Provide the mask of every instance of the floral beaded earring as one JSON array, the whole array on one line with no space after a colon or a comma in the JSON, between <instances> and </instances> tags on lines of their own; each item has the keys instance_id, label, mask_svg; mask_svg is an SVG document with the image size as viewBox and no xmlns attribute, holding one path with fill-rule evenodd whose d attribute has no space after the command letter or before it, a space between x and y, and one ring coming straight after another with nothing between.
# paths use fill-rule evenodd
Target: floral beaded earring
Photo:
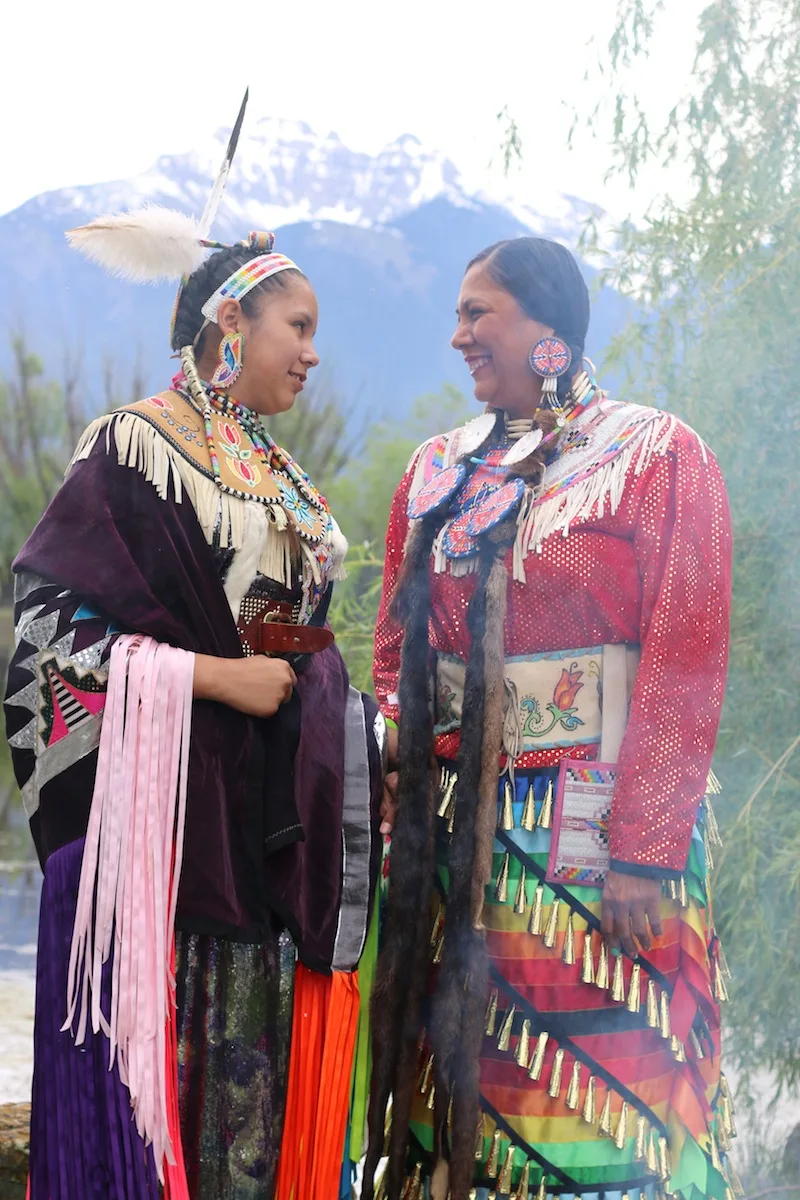
<instances>
[{"instance_id":1,"label":"floral beaded earring","mask_svg":"<svg viewBox=\"0 0 800 1200\"><path fill-rule=\"evenodd\" d=\"M231 388L240 375L243 365L244 335L240 332L225 334L220 343L218 351L218 364L209 382L212 387L224 390Z\"/></svg>"},{"instance_id":2,"label":"floral beaded earring","mask_svg":"<svg viewBox=\"0 0 800 1200\"><path fill-rule=\"evenodd\" d=\"M552 336L541 339L530 351L529 360L532 371L543 379L542 394L543 405L557 412L564 412L558 402L557 387L557 380L569 370L573 356L568 345L558 337Z\"/></svg>"}]
</instances>

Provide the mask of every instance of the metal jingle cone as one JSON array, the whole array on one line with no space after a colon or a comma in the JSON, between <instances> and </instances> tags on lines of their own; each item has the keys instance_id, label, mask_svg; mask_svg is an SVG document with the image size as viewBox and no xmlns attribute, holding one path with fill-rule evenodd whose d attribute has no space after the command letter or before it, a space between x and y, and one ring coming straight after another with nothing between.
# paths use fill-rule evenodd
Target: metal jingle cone
<instances>
[{"instance_id":1,"label":"metal jingle cone","mask_svg":"<svg viewBox=\"0 0 800 1200\"><path fill-rule=\"evenodd\" d=\"M456 772L449 772L442 791L442 797L436 814L441 818L445 818L450 807L458 777Z\"/></svg>"},{"instance_id":2,"label":"metal jingle cone","mask_svg":"<svg viewBox=\"0 0 800 1200\"><path fill-rule=\"evenodd\" d=\"M415 1166L414 1172L410 1182L408 1193L408 1200L422 1200L422 1187L422 1164L418 1162Z\"/></svg>"},{"instance_id":3,"label":"metal jingle cone","mask_svg":"<svg viewBox=\"0 0 800 1200\"><path fill-rule=\"evenodd\" d=\"M514 793L510 781L507 777L504 784L503 794L502 809L499 825L502 830L507 832L515 829L515 825L513 807Z\"/></svg>"},{"instance_id":4,"label":"metal jingle cone","mask_svg":"<svg viewBox=\"0 0 800 1200\"><path fill-rule=\"evenodd\" d=\"M595 984L598 989L607 990L609 981L609 966L608 949L606 941L603 939L601 943L598 967L595 980Z\"/></svg>"},{"instance_id":5,"label":"metal jingle cone","mask_svg":"<svg viewBox=\"0 0 800 1200\"><path fill-rule=\"evenodd\" d=\"M612 1000L618 1003L623 1003L625 999L624 968L622 955L618 955L615 961L611 991Z\"/></svg>"},{"instance_id":6,"label":"metal jingle cone","mask_svg":"<svg viewBox=\"0 0 800 1200\"><path fill-rule=\"evenodd\" d=\"M612 1134L611 1115L611 1091L609 1090L601 1113L598 1131L600 1136L611 1138Z\"/></svg>"},{"instance_id":7,"label":"metal jingle cone","mask_svg":"<svg viewBox=\"0 0 800 1200\"><path fill-rule=\"evenodd\" d=\"M721 1173L723 1169L722 1162L716 1137L711 1133L710 1138L711 1162L713 1167Z\"/></svg>"},{"instance_id":8,"label":"metal jingle cone","mask_svg":"<svg viewBox=\"0 0 800 1200\"><path fill-rule=\"evenodd\" d=\"M554 897L553 903L551 907L543 940L545 946L549 949L554 947L556 942L558 928L559 910L560 901L558 897Z\"/></svg>"},{"instance_id":9,"label":"metal jingle cone","mask_svg":"<svg viewBox=\"0 0 800 1200\"><path fill-rule=\"evenodd\" d=\"M646 1021L649 1028L657 1028L659 1024L659 1011L658 996L654 980L652 978L648 980L647 988L646 1011Z\"/></svg>"},{"instance_id":10,"label":"metal jingle cone","mask_svg":"<svg viewBox=\"0 0 800 1200\"><path fill-rule=\"evenodd\" d=\"M526 879L526 871L524 865L521 868L521 872L514 903L514 912L518 915L522 915L526 912L527 904Z\"/></svg>"},{"instance_id":11,"label":"metal jingle cone","mask_svg":"<svg viewBox=\"0 0 800 1200\"><path fill-rule=\"evenodd\" d=\"M476 1132L474 1156L476 1162L481 1162L483 1159L485 1145L484 1138L484 1114L480 1113Z\"/></svg>"},{"instance_id":12,"label":"metal jingle cone","mask_svg":"<svg viewBox=\"0 0 800 1200\"><path fill-rule=\"evenodd\" d=\"M565 1104L567 1108L574 1111L578 1109L580 1098L580 1064L577 1058L573 1064L572 1072L565 1099Z\"/></svg>"},{"instance_id":13,"label":"metal jingle cone","mask_svg":"<svg viewBox=\"0 0 800 1200\"><path fill-rule=\"evenodd\" d=\"M685 909L689 907L689 901L688 890L685 877L682 876L679 882L679 902L682 909Z\"/></svg>"},{"instance_id":14,"label":"metal jingle cone","mask_svg":"<svg viewBox=\"0 0 800 1200\"><path fill-rule=\"evenodd\" d=\"M538 826L543 829L551 829L553 820L554 794L554 788L552 778L548 782L538 819Z\"/></svg>"},{"instance_id":15,"label":"metal jingle cone","mask_svg":"<svg viewBox=\"0 0 800 1200\"><path fill-rule=\"evenodd\" d=\"M510 856L508 851L506 851L495 885L494 893L497 903L506 903L508 898L508 890L509 868Z\"/></svg>"},{"instance_id":16,"label":"metal jingle cone","mask_svg":"<svg viewBox=\"0 0 800 1200\"><path fill-rule=\"evenodd\" d=\"M617 1149L622 1150L626 1147L628 1132L628 1106L627 1102L623 1101L618 1122L616 1131L614 1135L614 1143Z\"/></svg>"},{"instance_id":17,"label":"metal jingle cone","mask_svg":"<svg viewBox=\"0 0 800 1200\"><path fill-rule=\"evenodd\" d=\"M669 1153L667 1139L661 1135L658 1140L658 1152L659 1172L662 1182L668 1183L671 1174Z\"/></svg>"},{"instance_id":18,"label":"metal jingle cone","mask_svg":"<svg viewBox=\"0 0 800 1200\"><path fill-rule=\"evenodd\" d=\"M718 960L714 968L714 992L715 998L718 1002L723 1003L728 1001L729 997L727 989L719 962Z\"/></svg>"},{"instance_id":19,"label":"metal jingle cone","mask_svg":"<svg viewBox=\"0 0 800 1200\"><path fill-rule=\"evenodd\" d=\"M594 1124L596 1120L596 1081L594 1076L590 1075L587 1085L582 1114L584 1121L588 1124Z\"/></svg>"},{"instance_id":20,"label":"metal jingle cone","mask_svg":"<svg viewBox=\"0 0 800 1200\"><path fill-rule=\"evenodd\" d=\"M661 1036L664 1040L670 1040L671 1034L669 1007L669 999L666 992L662 991L660 999L659 1014L659 1020Z\"/></svg>"},{"instance_id":21,"label":"metal jingle cone","mask_svg":"<svg viewBox=\"0 0 800 1200\"><path fill-rule=\"evenodd\" d=\"M423 1095L427 1093L431 1085L431 1081L434 1063L434 1057L431 1053L426 1063L419 1082L419 1092Z\"/></svg>"},{"instance_id":22,"label":"metal jingle cone","mask_svg":"<svg viewBox=\"0 0 800 1200\"><path fill-rule=\"evenodd\" d=\"M546 1032L541 1032L538 1036L529 1067L528 1072L529 1078L534 1081L538 1081L541 1077L547 1043L550 1035Z\"/></svg>"},{"instance_id":23,"label":"metal jingle cone","mask_svg":"<svg viewBox=\"0 0 800 1200\"><path fill-rule=\"evenodd\" d=\"M540 883L535 890L532 909L528 927L528 932L533 935L541 935L542 930L543 908L543 887Z\"/></svg>"},{"instance_id":24,"label":"metal jingle cone","mask_svg":"<svg viewBox=\"0 0 800 1200\"><path fill-rule=\"evenodd\" d=\"M562 1077L564 1055L565 1053L563 1049L559 1048L555 1052L548 1091L548 1095L552 1098L557 1098L560 1093Z\"/></svg>"},{"instance_id":25,"label":"metal jingle cone","mask_svg":"<svg viewBox=\"0 0 800 1200\"><path fill-rule=\"evenodd\" d=\"M706 1056L699 1038L694 1030L690 1030L690 1040L696 1057L698 1061L703 1060Z\"/></svg>"},{"instance_id":26,"label":"metal jingle cone","mask_svg":"<svg viewBox=\"0 0 800 1200\"><path fill-rule=\"evenodd\" d=\"M636 1124L636 1140L634 1156L634 1161L644 1161L646 1157L646 1147L648 1128L645 1117L638 1113Z\"/></svg>"},{"instance_id":27,"label":"metal jingle cone","mask_svg":"<svg viewBox=\"0 0 800 1200\"><path fill-rule=\"evenodd\" d=\"M526 1161L516 1189L514 1200L529 1200L530 1182L530 1162Z\"/></svg>"},{"instance_id":28,"label":"metal jingle cone","mask_svg":"<svg viewBox=\"0 0 800 1200\"><path fill-rule=\"evenodd\" d=\"M438 938L433 948L432 961L434 965L440 964L442 960L443 954L445 935L444 928L444 923L443 921Z\"/></svg>"},{"instance_id":29,"label":"metal jingle cone","mask_svg":"<svg viewBox=\"0 0 800 1200\"><path fill-rule=\"evenodd\" d=\"M436 1085L432 1084L428 1093L426 1103L426 1108L431 1111L434 1109L435 1101L435 1086Z\"/></svg>"},{"instance_id":30,"label":"metal jingle cone","mask_svg":"<svg viewBox=\"0 0 800 1200\"><path fill-rule=\"evenodd\" d=\"M510 1144L506 1153L502 1168L497 1183L498 1190L502 1195L510 1194L512 1183L515 1149L512 1143Z\"/></svg>"},{"instance_id":31,"label":"metal jingle cone","mask_svg":"<svg viewBox=\"0 0 800 1200\"><path fill-rule=\"evenodd\" d=\"M585 984L594 984L594 963L592 949L592 932L590 927L587 927L583 942L582 963L582 982Z\"/></svg>"},{"instance_id":32,"label":"metal jingle cone","mask_svg":"<svg viewBox=\"0 0 800 1200\"><path fill-rule=\"evenodd\" d=\"M529 782L525 802L521 819L521 827L527 831L532 832L535 828L536 824L535 795L533 783Z\"/></svg>"},{"instance_id":33,"label":"metal jingle cone","mask_svg":"<svg viewBox=\"0 0 800 1200\"><path fill-rule=\"evenodd\" d=\"M515 1052L515 1060L518 1066L527 1068L530 1055L530 1034L531 1024L530 1019L523 1019L522 1027Z\"/></svg>"},{"instance_id":34,"label":"metal jingle cone","mask_svg":"<svg viewBox=\"0 0 800 1200\"><path fill-rule=\"evenodd\" d=\"M487 1174L491 1177L496 1178L498 1172L501 1134L499 1128L495 1128L492 1138L489 1156L487 1163Z\"/></svg>"},{"instance_id":35,"label":"metal jingle cone","mask_svg":"<svg viewBox=\"0 0 800 1200\"><path fill-rule=\"evenodd\" d=\"M639 963L634 963L632 969L627 1001L627 1010L632 1013L638 1013L641 1008L641 967Z\"/></svg>"},{"instance_id":36,"label":"metal jingle cone","mask_svg":"<svg viewBox=\"0 0 800 1200\"><path fill-rule=\"evenodd\" d=\"M496 1022L499 994L496 988L492 990L486 1012L484 1031L487 1036L493 1036L496 1028Z\"/></svg>"},{"instance_id":37,"label":"metal jingle cone","mask_svg":"<svg viewBox=\"0 0 800 1200\"><path fill-rule=\"evenodd\" d=\"M447 832L452 835L454 828L456 809L456 799L455 790L453 790L446 814L447 820Z\"/></svg>"},{"instance_id":38,"label":"metal jingle cone","mask_svg":"<svg viewBox=\"0 0 800 1200\"><path fill-rule=\"evenodd\" d=\"M500 1029L497 1041L497 1049L503 1052L507 1052L510 1048L513 1023L516 1012L516 1008L513 1004L508 1010L505 1016Z\"/></svg>"},{"instance_id":39,"label":"metal jingle cone","mask_svg":"<svg viewBox=\"0 0 800 1200\"><path fill-rule=\"evenodd\" d=\"M676 1062L680 1064L686 1063L687 1060L684 1047L679 1038L673 1034L670 1040L671 1051Z\"/></svg>"},{"instance_id":40,"label":"metal jingle cone","mask_svg":"<svg viewBox=\"0 0 800 1200\"><path fill-rule=\"evenodd\" d=\"M562 954L562 962L566 965L574 965L576 961L575 946L574 915L571 909L569 912Z\"/></svg>"},{"instance_id":41,"label":"metal jingle cone","mask_svg":"<svg viewBox=\"0 0 800 1200\"><path fill-rule=\"evenodd\" d=\"M543 1174L537 1193L537 1200L546 1200L547 1195L547 1191L545 1178Z\"/></svg>"},{"instance_id":42,"label":"metal jingle cone","mask_svg":"<svg viewBox=\"0 0 800 1200\"><path fill-rule=\"evenodd\" d=\"M651 1131L649 1136L646 1140L646 1154L645 1158L647 1171L652 1174L658 1174L658 1164L656 1144L657 1138L655 1131Z\"/></svg>"},{"instance_id":43,"label":"metal jingle cone","mask_svg":"<svg viewBox=\"0 0 800 1200\"><path fill-rule=\"evenodd\" d=\"M726 1129L724 1121L720 1119L717 1124L717 1139L719 1148L721 1152L727 1154L731 1149L732 1144Z\"/></svg>"}]
</instances>

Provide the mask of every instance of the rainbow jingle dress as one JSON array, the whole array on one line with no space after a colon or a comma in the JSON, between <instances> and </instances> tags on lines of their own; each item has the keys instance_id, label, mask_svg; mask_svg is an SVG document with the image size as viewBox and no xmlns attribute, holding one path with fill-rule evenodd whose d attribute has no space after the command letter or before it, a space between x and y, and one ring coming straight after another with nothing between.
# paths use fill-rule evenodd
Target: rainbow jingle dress
<instances>
[{"instance_id":1,"label":"rainbow jingle dress","mask_svg":"<svg viewBox=\"0 0 800 1200\"><path fill-rule=\"evenodd\" d=\"M707 872L716 831L706 793L726 674L730 577L730 526L724 485L712 454L693 432L670 414L611 401L596 391L577 413L536 490L526 487L517 515L515 540L505 553L504 711L491 872L480 915L489 962L479 1066L479 1119L474 1138L474 1196L638 1196L728 1197L738 1184L726 1155L734 1129L730 1095L720 1069L719 1001L725 997L725 968L713 927ZM435 818L435 867L430 886L428 970L416 1026L418 1057L402 1188L403 1200L447 1194L447 1174L438 1174L451 1144L453 1101L437 1102L431 1025L447 946L451 846L458 831L460 730L471 700L465 685L470 657L470 602L480 584L476 568L481 532L495 518L473 514L515 472L499 468L509 446L500 414L487 436L486 416L421 446L397 490L388 528L385 584L376 637L374 680L384 716L403 725L398 693L404 632L389 610L421 493L451 492L456 463L466 464L467 481L440 510L430 558L429 676L440 786ZM609 647L624 647L629 670L627 719L606 835L613 869L663 881L663 936L635 959L609 956L599 932L601 888L545 882L552 834L554 784L563 758L591 763L599 757L604 659Z\"/></svg>"}]
</instances>

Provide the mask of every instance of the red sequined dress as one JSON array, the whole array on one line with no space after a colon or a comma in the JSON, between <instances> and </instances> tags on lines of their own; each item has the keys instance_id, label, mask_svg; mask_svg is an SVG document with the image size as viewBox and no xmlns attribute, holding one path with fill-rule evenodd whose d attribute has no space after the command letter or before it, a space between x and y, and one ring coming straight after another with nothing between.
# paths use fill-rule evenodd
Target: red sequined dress
<instances>
[{"instance_id":1,"label":"red sequined dress","mask_svg":"<svg viewBox=\"0 0 800 1200\"><path fill-rule=\"evenodd\" d=\"M575 420L541 487L522 509L516 546L507 552L506 664L556 658L559 670L547 714L532 700L512 779L500 784L493 881L486 889L484 918L492 967L481 1075L482 1124L476 1151L476 1184L526 1198L542 1187L561 1196L666 1191L724 1197L730 1181L725 1153L732 1130L729 1095L719 1070L719 1000L726 989L707 896L707 843L716 834L706 795L726 676L730 587L731 528L724 484L714 456L694 432L669 414L610 401L601 395ZM663 935L640 960L607 958L599 931L600 889L542 884L550 847L551 786L562 758L597 759L599 739L581 736L579 692L591 689L591 656L611 643L640 648L608 829L612 868L664 880ZM458 459L460 430L421 446L396 492L387 535L384 592L377 625L374 678L384 716L401 722L397 696L402 633L388 613L408 533L407 502L440 469ZM468 657L467 608L476 574L444 560L435 543L431 564L431 664L464 662ZM432 901L432 963L437 962L446 921L447 789L460 738L446 671L436 678L436 751L444 767L437 878ZM408 1176L426 1179L431 1143L430 1071L423 1051Z\"/></svg>"}]
</instances>

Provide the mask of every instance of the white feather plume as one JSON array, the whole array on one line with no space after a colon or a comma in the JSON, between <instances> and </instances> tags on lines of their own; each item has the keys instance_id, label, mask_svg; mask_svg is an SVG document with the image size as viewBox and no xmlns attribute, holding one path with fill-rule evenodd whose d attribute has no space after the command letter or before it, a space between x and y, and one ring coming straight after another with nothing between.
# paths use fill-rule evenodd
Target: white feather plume
<instances>
[{"instance_id":1,"label":"white feather plume","mask_svg":"<svg viewBox=\"0 0 800 1200\"><path fill-rule=\"evenodd\" d=\"M86 225L67 231L66 236L71 246L113 274L133 282L142 283L163 280L179 280L193 272L205 258L204 249L199 243L202 235L198 221L194 218L164 207L153 205L135 211L103 215Z\"/></svg>"}]
</instances>

